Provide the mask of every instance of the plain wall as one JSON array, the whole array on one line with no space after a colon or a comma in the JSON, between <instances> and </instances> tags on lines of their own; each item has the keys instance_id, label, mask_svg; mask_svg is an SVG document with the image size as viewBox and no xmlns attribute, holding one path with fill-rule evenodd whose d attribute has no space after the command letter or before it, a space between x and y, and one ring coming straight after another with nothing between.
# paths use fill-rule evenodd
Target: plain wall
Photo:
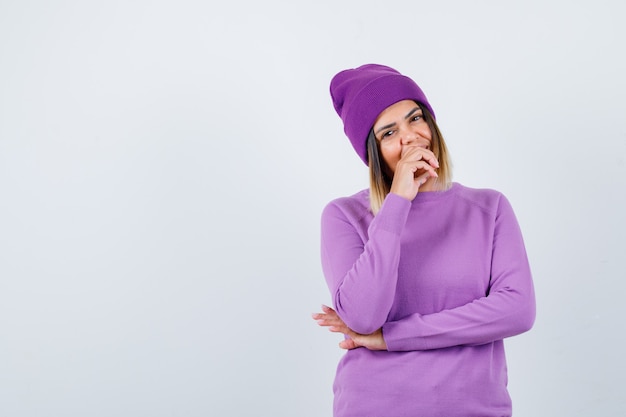
<instances>
[{"instance_id":1,"label":"plain wall","mask_svg":"<svg viewBox=\"0 0 626 417\"><path fill-rule=\"evenodd\" d=\"M512 201L524 234L536 284L538 315L533 331L506 341L515 416L616 416L626 414L622 378L626 371L624 331L626 277L620 263L625 253L626 112L625 3L617 0L581 1L278 1L207 2L203 1L0 1L0 415L15 417L56 416L330 416L339 336L318 328L309 315L330 300L319 262L319 216L327 201L367 187L367 170L350 147L328 95L329 79L339 70L373 62L390 65L415 79L428 95L452 154L455 180L471 187L498 189Z\"/></svg>"}]
</instances>

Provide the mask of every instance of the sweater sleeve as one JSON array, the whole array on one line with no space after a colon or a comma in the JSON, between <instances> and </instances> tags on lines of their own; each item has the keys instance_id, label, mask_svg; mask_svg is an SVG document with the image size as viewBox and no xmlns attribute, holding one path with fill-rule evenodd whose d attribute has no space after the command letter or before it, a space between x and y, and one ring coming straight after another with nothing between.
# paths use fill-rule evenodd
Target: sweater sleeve
<instances>
[{"instance_id":1,"label":"sweater sleeve","mask_svg":"<svg viewBox=\"0 0 626 417\"><path fill-rule=\"evenodd\" d=\"M532 327L535 317L535 299L531 273L521 232L511 206L504 196L500 196L495 222L493 240L490 283L487 295L459 307L425 315L413 314L399 320L385 323L382 330L389 351L427 350L462 345L478 345L488 343L525 332Z\"/></svg>"},{"instance_id":2,"label":"sweater sleeve","mask_svg":"<svg viewBox=\"0 0 626 417\"><path fill-rule=\"evenodd\" d=\"M321 254L323 271L332 296L334 307L338 314L350 328L359 333L368 334L380 328L386 321L394 300L397 280L400 249L400 237L410 209L410 202L394 194L388 194L379 212L372 221L367 231L358 229L364 212L356 216L354 212L336 203L329 204L323 211L321 233Z\"/></svg>"}]
</instances>

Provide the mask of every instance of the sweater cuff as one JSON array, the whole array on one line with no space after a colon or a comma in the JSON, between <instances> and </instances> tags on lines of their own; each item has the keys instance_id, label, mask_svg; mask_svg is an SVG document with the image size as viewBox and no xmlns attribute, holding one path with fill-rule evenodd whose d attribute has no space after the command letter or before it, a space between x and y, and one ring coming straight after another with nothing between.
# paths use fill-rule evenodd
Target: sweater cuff
<instances>
[{"instance_id":1,"label":"sweater cuff","mask_svg":"<svg viewBox=\"0 0 626 417\"><path fill-rule=\"evenodd\" d=\"M425 339L415 335L411 337L407 337L406 333L399 322L388 322L383 325L382 330L383 340L384 338L388 351L400 351L423 350L431 349ZM412 330L416 332L416 329Z\"/></svg>"}]
</instances>

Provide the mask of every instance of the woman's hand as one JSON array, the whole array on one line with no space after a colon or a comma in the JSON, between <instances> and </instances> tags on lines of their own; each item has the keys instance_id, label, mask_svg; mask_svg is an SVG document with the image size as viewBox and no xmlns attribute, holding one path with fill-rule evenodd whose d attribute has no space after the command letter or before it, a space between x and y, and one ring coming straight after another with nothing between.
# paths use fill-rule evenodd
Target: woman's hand
<instances>
[{"instance_id":1,"label":"woman's hand","mask_svg":"<svg viewBox=\"0 0 626 417\"><path fill-rule=\"evenodd\" d=\"M404 146L401 156L395 167L394 174L390 191L391 192L412 201L415 197L422 186L431 178L437 178L438 176L435 170L439 168L439 164L433 152L428 149L416 146Z\"/></svg>"},{"instance_id":2,"label":"woman's hand","mask_svg":"<svg viewBox=\"0 0 626 417\"><path fill-rule=\"evenodd\" d=\"M314 313L312 316L321 327L328 327L331 332L342 333L348 338L339 343L339 347L343 349L352 349L360 347L364 347L370 350L388 350L382 334L382 328L371 334L365 335L354 332L349 328L332 308L322 305L322 309L323 313Z\"/></svg>"}]
</instances>

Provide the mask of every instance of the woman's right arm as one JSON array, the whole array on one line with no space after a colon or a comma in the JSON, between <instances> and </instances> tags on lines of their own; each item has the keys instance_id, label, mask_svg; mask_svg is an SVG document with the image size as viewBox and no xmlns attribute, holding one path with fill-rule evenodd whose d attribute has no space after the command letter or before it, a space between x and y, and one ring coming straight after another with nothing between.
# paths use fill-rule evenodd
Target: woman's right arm
<instances>
[{"instance_id":1,"label":"woman's right arm","mask_svg":"<svg viewBox=\"0 0 626 417\"><path fill-rule=\"evenodd\" d=\"M409 200L390 193L386 198L381 209L366 230L358 230L366 212L357 212L338 202L332 202L323 210L321 230L321 254L323 271L330 290L335 310L348 327L358 333L369 334L379 329L386 321L395 296L400 250L400 239L411 204Z\"/></svg>"}]
</instances>

